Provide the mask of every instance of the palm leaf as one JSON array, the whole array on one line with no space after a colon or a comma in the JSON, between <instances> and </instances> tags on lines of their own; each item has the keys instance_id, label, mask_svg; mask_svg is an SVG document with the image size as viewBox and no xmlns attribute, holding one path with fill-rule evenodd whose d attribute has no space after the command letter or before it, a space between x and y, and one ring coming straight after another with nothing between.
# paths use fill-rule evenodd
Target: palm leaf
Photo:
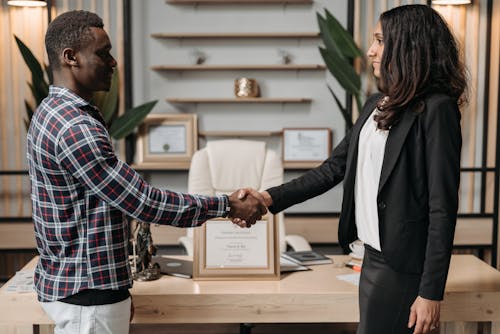
<instances>
[{"instance_id":1,"label":"palm leaf","mask_svg":"<svg viewBox=\"0 0 500 334\"><path fill-rule=\"evenodd\" d=\"M32 83L28 83L28 85L30 88L32 94L36 102L36 105L38 105L42 102L44 98L48 96L48 85L47 87L43 85L35 85Z\"/></svg>"},{"instance_id":2,"label":"palm leaf","mask_svg":"<svg viewBox=\"0 0 500 334\"><path fill-rule=\"evenodd\" d=\"M96 108L102 112L102 106L104 105L104 101L106 97L107 93L108 92L102 91L97 91L99 92L94 92L94 93L91 100L90 99L90 104L91 104L96 107Z\"/></svg>"},{"instance_id":3,"label":"palm leaf","mask_svg":"<svg viewBox=\"0 0 500 334\"><path fill-rule=\"evenodd\" d=\"M119 87L119 81L118 70L114 70L111 85L109 90L105 96L101 110L103 114L105 121L111 124L116 114L117 110L118 103Z\"/></svg>"},{"instance_id":4,"label":"palm leaf","mask_svg":"<svg viewBox=\"0 0 500 334\"><path fill-rule=\"evenodd\" d=\"M327 86L341 112L342 115L346 123L346 127L349 129L352 128L353 124L352 117L348 110L343 106L341 102L333 91L330 86Z\"/></svg>"},{"instance_id":5,"label":"palm leaf","mask_svg":"<svg viewBox=\"0 0 500 334\"><path fill-rule=\"evenodd\" d=\"M28 101L26 100L24 100L26 111L26 118L23 119L23 121L25 125L26 130L28 130L29 129L29 125L31 121L34 111L32 107Z\"/></svg>"},{"instance_id":6,"label":"palm leaf","mask_svg":"<svg viewBox=\"0 0 500 334\"><path fill-rule=\"evenodd\" d=\"M346 59L346 63L348 63L347 59L346 58L343 54L341 50L338 46L336 41L333 37L331 33L327 22L325 18L323 18L318 12L317 14L317 19L320 30L320 34L325 45L326 50L331 54L335 53L339 58Z\"/></svg>"},{"instance_id":7,"label":"palm leaf","mask_svg":"<svg viewBox=\"0 0 500 334\"><path fill-rule=\"evenodd\" d=\"M343 55L349 58L354 58L359 57L364 55L357 46L354 41L350 33L346 30L343 27L337 19L325 8L326 23L328 28L323 32L329 35L333 39Z\"/></svg>"},{"instance_id":8,"label":"palm leaf","mask_svg":"<svg viewBox=\"0 0 500 334\"><path fill-rule=\"evenodd\" d=\"M326 64L328 69L337 80L342 87L349 93L355 95L360 93L361 85L361 81L359 75L355 71L351 64L341 57L339 57L337 53L329 53L325 48L319 47L320 52Z\"/></svg>"},{"instance_id":9,"label":"palm leaf","mask_svg":"<svg viewBox=\"0 0 500 334\"><path fill-rule=\"evenodd\" d=\"M36 58L27 46L15 35L14 36L17 44L23 58L25 62L29 68L32 74L32 77L41 78L45 77L42 68L40 64Z\"/></svg>"},{"instance_id":10,"label":"palm leaf","mask_svg":"<svg viewBox=\"0 0 500 334\"><path fill-rule=\"evenodd\" d=\"M114 121L109 130L111 136L116 139L121 139L132 133L135 128L139 125L153 108L158 101L152 101L143 104L139 106L129 109L122 115L116 119Z\"/></svg>"},{"instance_id":11,"label":"palm leaf","mask_svg":"<svg viewBox=\"0 0 500 334\"><path fill-rule=\"evenodd\" d=\"M35 101L35 107L39 105L42 101L48 94L49 88L49 84L46 79L45 73L49 74L49 70L47 65L43 64L43 68L31 51L15 34L14 37L23 58L31 73L31 83L27 83L33 96ZM34 109L26 100L25 103L27 115L25 121L25 125L29 126Z\"/></svg>"}]
</instances>

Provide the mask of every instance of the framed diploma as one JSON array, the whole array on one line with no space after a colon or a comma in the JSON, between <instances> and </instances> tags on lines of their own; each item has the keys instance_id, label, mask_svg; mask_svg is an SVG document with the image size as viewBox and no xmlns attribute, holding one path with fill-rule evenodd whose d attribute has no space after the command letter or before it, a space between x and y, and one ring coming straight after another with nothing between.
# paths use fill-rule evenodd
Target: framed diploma
<instances>
[{"instance_id":1,"label":"framed diploma","mask_svg":"<svg viewBox=\"0 0 500 334\"><path fill-rule=\"evenodd\" d=\"M194 258L193 279L198 280L279 280L280 271L279 264L278 236L276 224L272 215L268 215L249 228L242 228L234 224L228 219L216 219L210 220L194 231Z\"/></svg>"},{"instance_id":2,"label":"framed diploma","mask_svg":"<svg viewBox=\"0 0 500 334\"><path fill-rule=\"evenodd\" d=\"M283 131L283 162L318 162L323 161L328 158L331 152L332 140L331 129L327 128L285 128Z\"/></svg>"},{"instance_id":3,"label":"framed diploma","mask_svg":"<svg viewBox=\"0 0 500 334\"><path fill-rule=\"evenodd\" d=\"M157 114L153 115L149 115L139 127L137 143L137 164L143 164L165 162L189 162L193 154L197 149L197 118L195 114Z\"/></svg>"}]
</instances>

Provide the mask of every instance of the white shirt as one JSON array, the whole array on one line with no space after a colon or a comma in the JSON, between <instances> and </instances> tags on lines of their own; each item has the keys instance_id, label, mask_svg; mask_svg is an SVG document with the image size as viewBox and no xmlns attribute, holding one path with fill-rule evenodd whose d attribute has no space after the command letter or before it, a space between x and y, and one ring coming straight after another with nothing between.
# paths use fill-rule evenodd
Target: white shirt
<instances>
[{"instance_id":1,"label":"white shirt","mask_svg":"<svg viewBox=\"0 0 500 334\"><path fill-rule=\"evenodd\" d=\"M380 251L381 251L379 232L379 227L377 203L377 196L386 143L389 131L377 129L376 122L372 119L378 109L375 109L363 126L359 136L358 153L355 186L355 211L356 225L359 239L365 243Z\"/></svg>"}]
</instances>

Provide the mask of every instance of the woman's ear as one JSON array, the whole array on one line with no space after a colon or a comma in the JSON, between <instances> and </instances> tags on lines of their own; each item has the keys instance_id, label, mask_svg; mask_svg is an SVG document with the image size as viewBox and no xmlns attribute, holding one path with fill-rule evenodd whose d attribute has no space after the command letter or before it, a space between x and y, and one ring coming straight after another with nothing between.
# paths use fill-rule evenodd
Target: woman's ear
<instances>
[{"instance_id":1,"label":"woman's ear","mask_svg":"<svg viewBox=\"0 0 500 334\"><path fill-rule=\"evenodd\" d=\"M76 55L75 56L76 52L73 49L69 48L65 48L62 53L63 57L63 62L68 65L71 66L78 66L78 63Z\"/></svg>"}]
</instances>

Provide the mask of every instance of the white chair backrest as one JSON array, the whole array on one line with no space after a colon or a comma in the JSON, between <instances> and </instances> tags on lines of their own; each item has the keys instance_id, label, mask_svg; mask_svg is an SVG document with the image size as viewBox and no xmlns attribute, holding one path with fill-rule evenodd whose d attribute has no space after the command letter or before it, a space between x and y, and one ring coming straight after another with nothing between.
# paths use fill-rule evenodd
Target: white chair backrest
<instances>
[{"instance_id":1,"label":"white chair backrest","mask_svg":"<svg viewBox=\"0 0 500 334\"><path fill-rule=\"evenodd\" d=\"M193 155L189 172L188 183L188 192L192 194L210 195L229 194L240 188L250 187L261 191L273 186L283 183L283 168L281 159L273 150L267 149L265 142L245 140L219 140L208 142L206 147L198 151ZM286 250L284 223L284 217L281 212L276 218L278 221L280 249L281 253ZM192 229L188 229L188 236L192 236Z\"/></svg>"}]
</instances>

